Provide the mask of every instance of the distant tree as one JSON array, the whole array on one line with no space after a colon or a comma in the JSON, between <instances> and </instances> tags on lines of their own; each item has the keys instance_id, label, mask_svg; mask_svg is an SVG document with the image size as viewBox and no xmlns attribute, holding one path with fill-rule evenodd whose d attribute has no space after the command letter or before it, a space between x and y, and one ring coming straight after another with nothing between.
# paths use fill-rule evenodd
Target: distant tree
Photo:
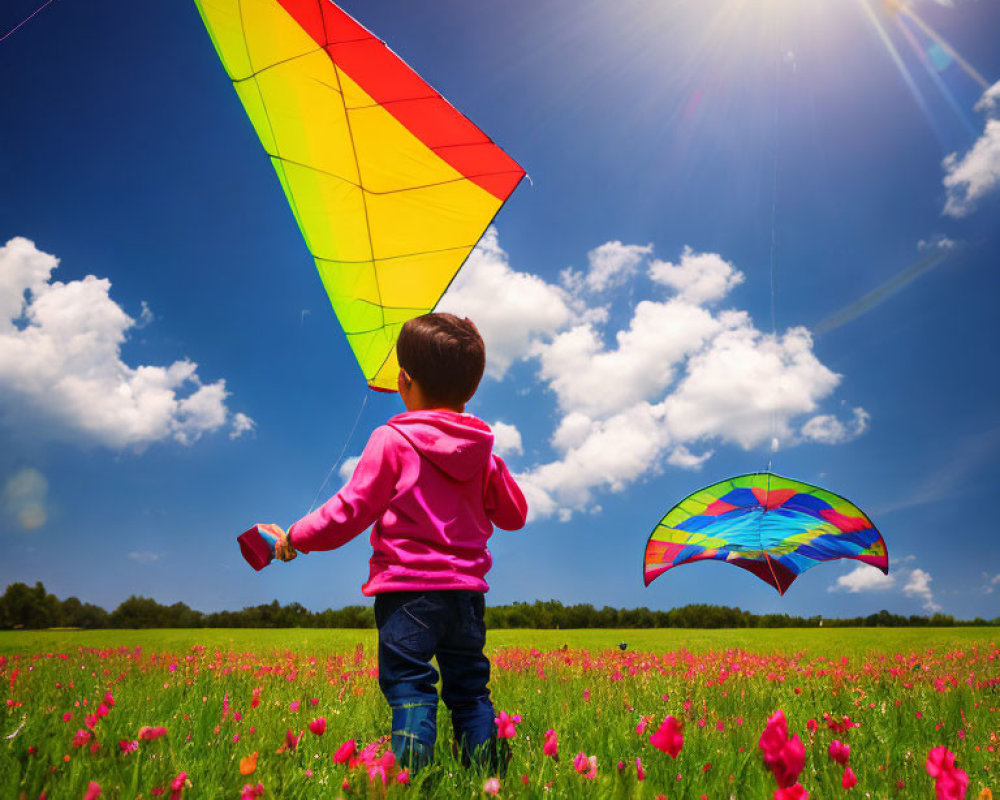
<instances>
[{"instance_id":1,"label":"distant tree","mask_svg":"<svg viewBox=\"0 0 1000 800\"><path fill-rule=\"evenodd\" d=\"M59 626L62 621L62 609L59 600L53 595L47 593L42 583L38 581L33 588L23 583L9 584L0 600L0 627L9 628L28 628L35 629Z\"/></svg>"}]
</instances>

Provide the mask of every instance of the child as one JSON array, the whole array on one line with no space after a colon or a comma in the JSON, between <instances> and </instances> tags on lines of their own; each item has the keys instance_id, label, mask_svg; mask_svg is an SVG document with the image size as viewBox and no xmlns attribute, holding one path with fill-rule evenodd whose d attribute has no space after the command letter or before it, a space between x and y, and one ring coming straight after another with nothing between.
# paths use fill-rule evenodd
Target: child
<instances>
[{"instance_id":1,"label":"child","mask_svg":"<svg viewBox=\"0 0 1000 800\"><path fill-rule=\"evenodd\" d=\"M455 737L466 765L475 755L496 767L494 711L489 692L490 664L485 655L484 594L489 587L483 578L493 562L486 545L494 526L513 531L524 526L528 504L501 459L492 453L493 436L487 424L463 411L484 373L485 345L473 322L448 314L430 314L411 319L403 326L397 344L399 393L407 410L373 432L348 484L324 505L292 525L276 546L277 558L290 561L298 551L329 550L345 544L373 523L369 581L361 588L364 595L375 596L375 614L379 635L379 684L392 710L392 750L401 763L415 770L430 762L436 736L437 672L429 662L435 655L441 674L443 700L451 712Z\"/></svg>"}]
</instances>

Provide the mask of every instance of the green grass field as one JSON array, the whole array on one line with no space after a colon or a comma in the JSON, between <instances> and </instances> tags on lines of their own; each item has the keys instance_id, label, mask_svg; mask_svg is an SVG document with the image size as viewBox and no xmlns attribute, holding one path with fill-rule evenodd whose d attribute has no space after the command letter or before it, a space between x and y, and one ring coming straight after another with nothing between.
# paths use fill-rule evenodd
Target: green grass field
<instances>
[{"instance_id":1,"label":"green grass field","mask_svg":"<svg viewBox=\"0 0 1000 800\"><path fill-rule=\"evenodd\" d=\"M773 798L776 780L763 766L758 740L769 717L780 708L788 718L788 736L799 735L807 757L799 781L812 797L934 797L934 782L924 767L931 748L946 746L968 778L968 798L999 789L1000 647L996 629L814 629L786 630L501 630L490 633L488 648L494 664L492 687L496 710L522 715L498 797ZM485 773L461 768L451 753L448 714L441 707L436 763L403 785L390 769L385 786L362 765L334 764L330 756L349 738L361 748L387 735L389 716L376 681L374 630L217 630L0 632L0 678L6 694L0 733L0 798L82 800L94 782L104 798L241 798L246 787L263 786L263 798L410 797L484 797ZM683 723L684 744L676 759L654 747L649 737L669 714ZM857 786L843 789L844 768L827 756L834 738L848 744ZM542 754L543 735L551 728L558 736L559 760ZM572 762L579 753L597 758L597 769L579 773ZM142 726L165 728L167 734L145 741ZM323 717L327 725L320 736L310 731L308 723ZM293 750L285 743L288 730L304 736ZM103 716L96 711L109 691L114 701ZM258 754L253 772L247 772L253 752Z\"/></svg>"}]
</instances>

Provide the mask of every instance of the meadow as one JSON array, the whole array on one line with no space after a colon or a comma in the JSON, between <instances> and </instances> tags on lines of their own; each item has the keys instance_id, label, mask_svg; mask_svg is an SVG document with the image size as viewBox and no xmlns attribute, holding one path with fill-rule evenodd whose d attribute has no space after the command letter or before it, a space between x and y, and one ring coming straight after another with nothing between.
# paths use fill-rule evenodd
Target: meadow
<instances>
[{"instance_id":1,"label":"meadow","mask_svg":"<svg viewBox=\"0 0 1000 800\"><path fill-rule=\"evenodd\" d=\"M493 695L510 759L503 776L462 768L451 752L449 715L441 707L435 765L413 776L384 755L389 713L377 685L374 630L0 631L0 683L6 694L0 725L0 798L67 800L110 798L225 799L375 797L671 798L851 798L987 798L1000 788L1000 642L995 628L780 630L504 630L491 632L487 649L493 662Z\"/></svg>"}]
</instances>

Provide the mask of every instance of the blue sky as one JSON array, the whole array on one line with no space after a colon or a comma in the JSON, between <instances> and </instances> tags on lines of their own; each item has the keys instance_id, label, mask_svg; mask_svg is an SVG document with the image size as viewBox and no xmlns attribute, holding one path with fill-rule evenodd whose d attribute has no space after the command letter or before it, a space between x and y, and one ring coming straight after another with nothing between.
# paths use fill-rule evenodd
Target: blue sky
<instances>
[{"instance_id":1,"label":"blue sky","mask_svg":"<svg viewBox=\"0 0 1000 800\"><path fill-rule=\"evenodd\" d=\"M542 599L661 608L706 601L765 611L844 616L878 611L1000 617L1000 548L991 500L1000 464L1000 381L996 373L1000 247L1000 10L986 2L784 0L659 4L637 1L532 2L343 4L526 168L531 178L515 192L444 302L478 321L488 343L490 372L469 409L491 423L532 501L534 517L524 532L494 536L490 603ZM50 591L113 607L133 592L210 611L279 600L318 609L360 602L370 548L364 535L342 549L254 573L240 560L234 537L255 521L292 522L307 511L348 436L366 391L272 170L191 3L56 2L0 44L0 538L0 583L42 580ZM716 564L688 565L643 588L640 565L648 532L674 503L703 484L765 467L775 434L774 471L828 487L867 510L887 541L893 570L890 582L843 562L803 575L783 598L748 573ZM370 430L403 408L397 396L371 395L345 455L357 456ZM29 15L39 3L13 0L0 13L0 32Z\"/></svg>"}]
</instances>

